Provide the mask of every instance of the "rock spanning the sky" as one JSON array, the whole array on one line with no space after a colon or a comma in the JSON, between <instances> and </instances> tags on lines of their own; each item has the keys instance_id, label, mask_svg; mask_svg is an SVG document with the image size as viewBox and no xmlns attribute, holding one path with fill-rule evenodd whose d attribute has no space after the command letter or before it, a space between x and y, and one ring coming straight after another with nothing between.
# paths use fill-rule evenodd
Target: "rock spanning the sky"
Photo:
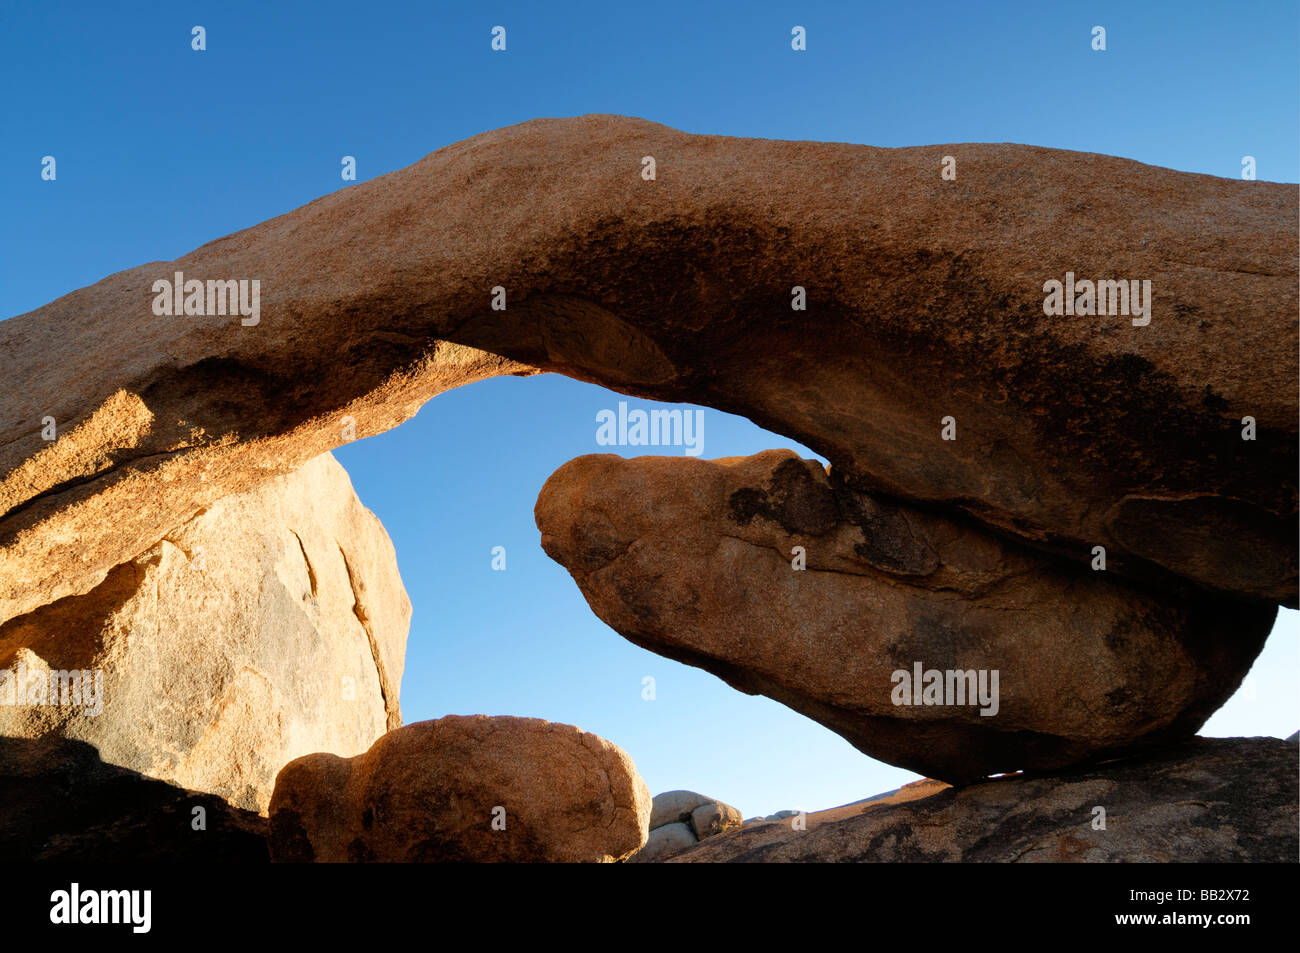
<instances>
[{"instance_id":1,"label":"rock spanning the sky","mask_svg":"<svg viewBox=\"0 0 1300 953\"><path fill-rule=\"evenodd\" d=\"M644 397L696 402L740 414L823 453L853 486L973 517L995 531L1085 562L1095 546L1106 546L1110 571L1165 585L1178 576L1212 589L1295 605L1297 429L1297 192L1293 186L1180 173L1111 157L1013 145L965 144L898 149L689 135L640 119L588 116L530 121L447 146L405 169L347 188L178 258L134 267L0 325L0 355L14 386L0 405L0 621L99 585L108 573L220 498L293 469L335 445L398 425L435 393L491 375L556 371ZM1050 315L1048 282L1150 280L1150 322L1138 327L1128 315ZM257 321L241 316L222 282L260 282ZM189 310L214 314L155 314L179 272ZM942 156L957 158L957 180L939 177ZM642 178L644 156L655 157L656 178Z\"/></svg>"}]
</instances>

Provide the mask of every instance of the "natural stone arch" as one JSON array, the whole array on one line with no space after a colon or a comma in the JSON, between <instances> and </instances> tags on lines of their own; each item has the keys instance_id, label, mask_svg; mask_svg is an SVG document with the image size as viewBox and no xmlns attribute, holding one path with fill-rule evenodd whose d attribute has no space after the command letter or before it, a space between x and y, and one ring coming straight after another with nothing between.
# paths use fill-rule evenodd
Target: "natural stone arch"
<instances>
[{"instance_id":1,"label":"natural stone arch","mask_svg":"<svg viewBox=\"0 0 1300 953\"><path fill-rule=\"evenodd\" d=\"M997 532L1081 558L1095 543L1107 546L1111 569L1167 585L1181 577L1208 587L1295 605L1296 393L1295 187L1176 173L1108 157L1002 144L895 149L693 136L640 120L595 116L529 122L448 146L408 168L335 193L177 259L125 271L0 325L0 352L17 383L0 420L0 622L58 597L82 592L213 500L290 470L344 441L341 417L354 416L358 437L397 425L437 392L488 376L552 370L644 397L700 403L740 414L822 452L853 483L924 506L964 510ZM1119 319L1059 319L1043 315L1042 282L1065 274L1154 280L1157 312L1145 329ZM261 322L244 328L236 318L155 317L151 283L179 272L202 279L260 279ZM961 184L939 180L934 157L961 153ZM1258 440L1244 445L1233 423L1247 413L1257 419ZM809 311L791 312L788 297L793 284L808 288ZM56 418L63 436L47 446L39 432L43 416ZM960 440L937 439L943 415L961 420ZM656 155L659 178L647 183L638 174L640 156ZM507 288L507 311L490 310L490 288Z\"/></svg>"}]
</instances>

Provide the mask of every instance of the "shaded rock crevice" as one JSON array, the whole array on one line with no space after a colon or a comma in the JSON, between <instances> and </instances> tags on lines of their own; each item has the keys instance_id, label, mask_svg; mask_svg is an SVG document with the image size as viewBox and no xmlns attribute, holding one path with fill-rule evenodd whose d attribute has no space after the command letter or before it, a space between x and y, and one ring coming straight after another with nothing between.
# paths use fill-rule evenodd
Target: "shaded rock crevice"
<instances>
[{"instance_id":1,"label":"shaded rock crevice","mask_svg":"<svg viewBox=\"0 0 1300 953\"><path fill-rule=\"evenodd\" d=\"M389 676L375 632L362 600L363 585L341 545L336 543L338 550L343 562L353 600L352 611L365 633L369 650L374 663L386 716L387 730L391 731L401 726L401 714L398 699L398 688ZM315 585L313 576L313 594L315 591ZM310 572L310 561L308 567Z\"/></svg>"}]
</instances>

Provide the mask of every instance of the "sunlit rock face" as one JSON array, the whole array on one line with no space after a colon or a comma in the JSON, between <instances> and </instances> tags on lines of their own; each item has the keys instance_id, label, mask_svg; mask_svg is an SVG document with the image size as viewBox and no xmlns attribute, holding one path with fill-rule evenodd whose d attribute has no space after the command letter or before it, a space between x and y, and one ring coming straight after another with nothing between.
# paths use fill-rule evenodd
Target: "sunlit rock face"
<instances>
[{"instance_id":1,"label":"sunlit rock face","mask_svg":"<svg viewBox=\"0 0 1300 953\"><path fill-rule=\"evenodd\" d=\"M52 734L89 743L105 762L192 789L219 794L238 807L265 813L279 768L298 755L324 750L356 755L401 721L398 697L411 610L396 564L394 548L378 519L358 501L345 470L327 453L295 472L218 501L137 556L115 568L89 593L57 600L0 626L0 736L32 738Z\"/></svg>"}]
</instances>

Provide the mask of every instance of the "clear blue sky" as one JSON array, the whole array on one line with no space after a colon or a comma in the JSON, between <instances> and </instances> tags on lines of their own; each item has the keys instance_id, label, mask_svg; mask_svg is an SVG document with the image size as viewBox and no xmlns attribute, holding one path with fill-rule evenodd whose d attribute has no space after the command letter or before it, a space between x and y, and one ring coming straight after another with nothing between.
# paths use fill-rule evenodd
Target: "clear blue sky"
<instances>
[{"instance_id":1,"label":"clear blue sky","mask_svg":"<svg viewBox=\"0 0 1300 953\"><path fill-rule=\"evenodd\" d=\"M341 187L340 157L353 154L362 180L401 168L449 142L530 118L604 112L640 116L693 132L904 146L962 141L1010 141L1112 154L1177 169L1237 178L1243 155L1256 157L1259 179L1296 182L1300 165L1300 5L1293 3L771 3L539 4L178 2L30 3L0 0L0 316L19 314L126 267L176 256ZM595 414L619 399L597 387L551 377L490 381L436 398L401 429L340 450L360 495L389 528L415 609L402 696L407 720L470 712L529 715L576 723L627 748L654 791L688 786L731 801L747 814L828 807L882 791L912 776L859 755L838 737L772 702L742 696L711 677L631 646L593 617L566 573L541 552L531 510L544 479L569 457L595 451ZM1289 611L1256 667L1255 684L1211 720L1211 733L1290 734L1300 723L1294 704L1300 628ZM705 458L797 444L711 409L706 412ZM489 30L506 26L508 51L491 52ZM507 571L491 571L489 549L507 546ZM790 29L807 28L808 51L790 51ZM190 50L192 26L207 28L207 51ZM644 675L657 678L657 701L640 700ZM1107 28L1107 51L1089 48L1096 24ZM44 155L57 158L57 180L41 181Z\"/></svg>"}]
</instances>

